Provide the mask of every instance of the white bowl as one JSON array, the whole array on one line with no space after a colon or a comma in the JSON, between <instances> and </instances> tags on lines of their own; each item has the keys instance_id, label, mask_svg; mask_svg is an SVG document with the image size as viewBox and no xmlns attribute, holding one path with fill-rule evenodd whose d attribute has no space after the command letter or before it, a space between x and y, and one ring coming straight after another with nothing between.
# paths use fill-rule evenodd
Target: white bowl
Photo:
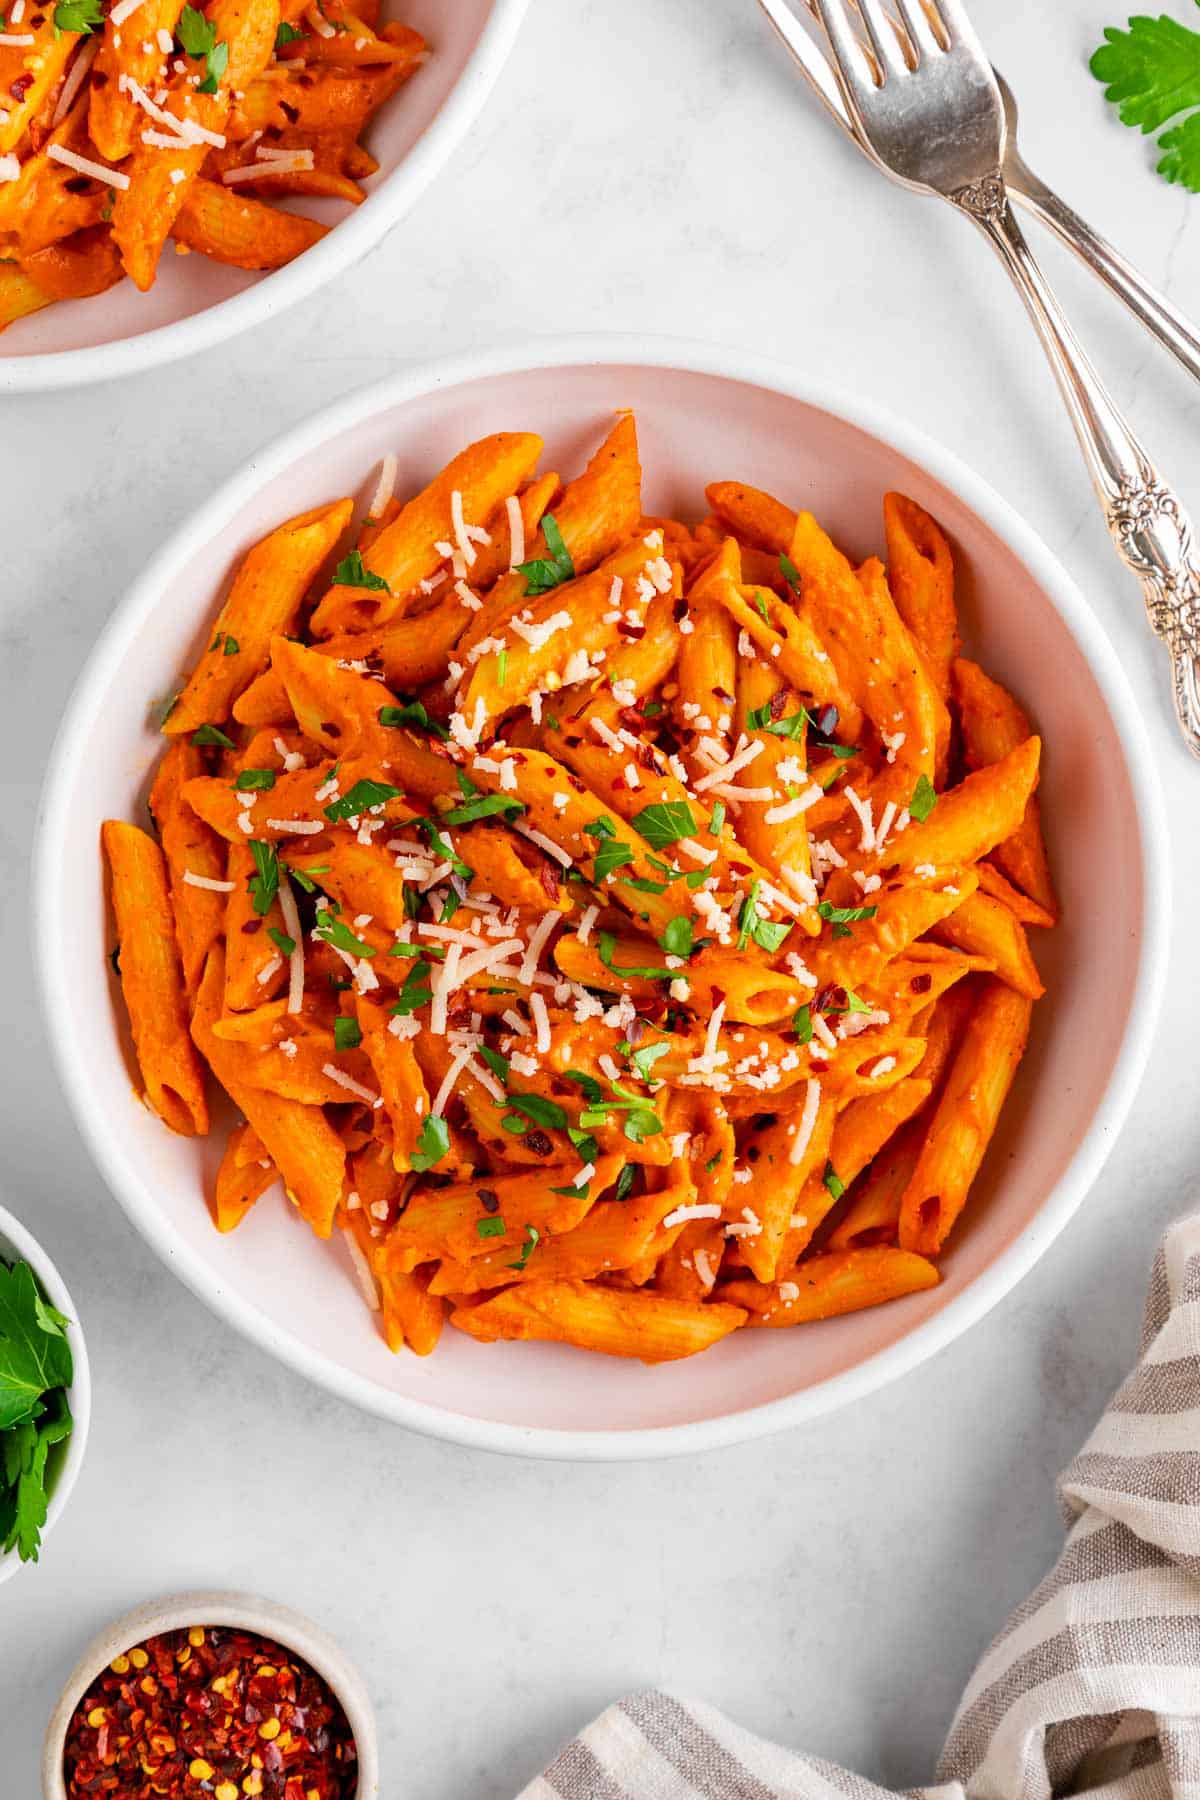
<instances>
[{"instance_id":1,"label":"white bowl","mask_svg":"<svg viewBox=\"0 0 1200 1800\"><path fill-rule=\"evenodd\" d=\"M195 354L281 312L363 258L415 204L481 112L517 35L528 0L386 0L384 13L418 29L431 45L431 57L369 123L364 140L381 167L365 184L368 198L355 210L331 201L305 203L308 211L336 229L290 264L268 275L232 269L201 255L176 256L168 244L154 288L143 294L127 281L99 296L55 305L13 325L0 336L0 393L68 387L123 375Z\"/></svg>"},{"instance_id":2,"label":"white bowl","mask_svg":"<svg viewBox=\"0 0 1200 1800\"><path fill-rule=\"evenodd\" d=\"M67 1333L73 1359L73 1380L66 1393L74 1422L72 1431L65 1443L51 1447L48 1460L50 1494L47 1519L41 1530L41 1553L44 1557L47 1538L66 1506L83 1461L90 1423L91 1391L89 1363L78 1312L62 1278L43 1248L13 1215L0 1206L0 1256L7 1261L24 1261L31 1266L51 1304L72 1322ZM6 1554L0 1552L0 1585L29 1565L22 1562L15 1547Z\"/></svg>"},{"instance_id":3,"label":"white bowl","mask_svg":"<svg viewBox=\"0 0 1200 1800\"><path fill-rule=\"evenodd\" d=\"M434 365L348 398L254 457L158 553L107 626L64 718L43 797L34 898L43 993L65 1089L100 1167L133 1221L180 1277L232 1325L322 1385L371 1410L435 1435L494 1449L573 1458L653 1457L723 1444L808 1418L904 1372L978 1318L1030 1267L1078 1205L1113 1144L1144 1062L1160 997L1167 941L1168 863L1152 750L1116 656L1076 588L1033 533L979 477L910 426L795 372L735 352L642 339L538 344ZM957 544L967 645L1025 702L1045 736L1044 812L1066 916L1038 946L1049 994L1037 1009L1033 1041L969 1211L949 1247L941 1287L873 1311L788 1332L742 1332L692 1361L652 1368L547 1345L478 1345L449 1328L433 1357L389 1356L362 1304L342 1249L318 1245L281 1204L265 1198L232 1237L213 1231L200 1186L219 1149L171 1136L132 1096L118 999L109 981L98 835L104 816L136 817L162 742L147 723L147 702L168 692L203 644L223 581L244 549L283 517L362 485L385 450L400 454L400 489L410 491L470 439L499 428L540 429L549 443L545 467L578 468L618 405L637 408L649 511L702 511L705 480L740 477L805 502L856 557L880 547L880 496L896 485L930 508Z\"/></svg>"},{"instance_id":4,"label":"white bowl","mask_svg":"<svg viewBox=\"0 0 1200 1800\"><path fill-rule=\"evenodd\" d=\"M343 1706L358 1748L359 1782L354 1800L376 1800L380 1792L378 1734L367 1686L339 1644L321 1628L301 1614L268 1599L240 1592L198 1591L174 1595L143 1604L114 1621L89 1642L64 1686L48 1725L42 1748L42 1800L68 1800L62 1765L66 1735L75 1708L94 1678L118 1655L156 1635L197 1625L239 1628L269 1639L296 1653L322 1677Z\"/></svg>"}]
</instances>

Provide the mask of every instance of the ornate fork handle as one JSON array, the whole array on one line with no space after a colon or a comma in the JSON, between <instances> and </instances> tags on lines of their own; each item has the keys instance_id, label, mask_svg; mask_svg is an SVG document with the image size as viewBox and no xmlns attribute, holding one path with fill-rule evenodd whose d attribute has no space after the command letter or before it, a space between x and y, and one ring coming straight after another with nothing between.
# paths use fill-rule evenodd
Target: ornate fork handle
<instances>
[{"instance_id":1,"label":"ornate fork handle","mask_svg":"<svg viewBox=\"0 0 1200 1800\"><path fill-rule=\"evenodd\" d=\"M1093 369L1028 246L1013 213L999 169L948 196L982 231L1002 259L1032 318L1066 404L1117 551L1140 581L1151 626L1169 648L1175 707L1188 748L1200 759L1200 572L1191 520L1175 492L1163 481Z\"/></svg>"}]
</instances>

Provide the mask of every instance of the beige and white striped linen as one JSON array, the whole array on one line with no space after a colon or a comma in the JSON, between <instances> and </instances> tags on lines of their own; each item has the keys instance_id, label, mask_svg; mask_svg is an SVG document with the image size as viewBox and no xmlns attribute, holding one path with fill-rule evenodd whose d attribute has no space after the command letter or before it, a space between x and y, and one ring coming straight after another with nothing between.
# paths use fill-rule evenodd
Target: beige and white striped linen
<instances>
[{"instance_id":1,"label":"beige and white striped linen","mask_svg":"<svg viewBox=\"0 0 1200 1800\"><path fill-rule=\"evenodd\" d=\"M704 1704L659 1692L638 1693L610 1708L561 1753L518 1800L1040 1800L1087 1791L1105 1800L1200 1800L1200 1224L1200 1217L1173 1226L1157 1252L1147 1301L1140 1360L1058 1485L1069 1534L1057 1565L1007 1623L981 1660L959 1707L937 1770L938 1784L896 1795L846 1770L755 1737Z\"/></svg>"}]
</instances>

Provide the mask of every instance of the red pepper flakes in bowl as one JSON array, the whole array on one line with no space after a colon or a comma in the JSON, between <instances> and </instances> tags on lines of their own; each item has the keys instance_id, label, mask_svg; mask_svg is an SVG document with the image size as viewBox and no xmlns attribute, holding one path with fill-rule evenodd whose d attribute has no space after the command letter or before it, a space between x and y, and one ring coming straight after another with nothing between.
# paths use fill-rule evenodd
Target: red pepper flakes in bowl
<instances>
[{"instance_id":1,"label":"red pepper flakes in bowl","mask_svg":"<svg viewBox=\"0 0 1200 1800\"><path fill-rule=\"evenodd\" d=\"M353 1734L339 1699L311 1667L280 1644L252 1633L225 1627L193 1627L151 1637L112 1660L79 1701L68 1727L62 1764L68 1800L107 1795L112 1800L158 1800L161 1796L236 1800L353 1800L358 1790L358 1762Z\"/></svg>"}]
</instances>

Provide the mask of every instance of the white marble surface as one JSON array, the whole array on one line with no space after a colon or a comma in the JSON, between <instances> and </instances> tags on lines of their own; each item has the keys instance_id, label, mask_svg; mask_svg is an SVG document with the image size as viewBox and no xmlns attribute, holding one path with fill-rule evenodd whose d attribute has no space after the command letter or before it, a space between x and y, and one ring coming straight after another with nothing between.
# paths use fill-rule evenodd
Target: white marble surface
<instances>
[{"instance_id":1,"label":"white marble surface","mask_svg":"<svg viewBox=\"0 0 1200 1800\"><path fill-rule=\"evenodd\" d=\"M1190 1200L1200 1159L1190 1001L1198 990L1199 778L1168 724L1164 663L1143 627L1137 593L1115 564L1032 336L982 244L947 213L879 182L807 102L751 0L539 0L487 114L430 195L369 261L275 326L189 362L117 386L7 402L1 437L0 873L6 1008L0 1100L5 1199L45 1240L76 1293L92 1352L96 1392L92 1444L76 1495L43 1560L0 1593L0 1793L33 1800L36 1739L83 1637L135 1601L183 1585L254 1586L311 1612L339 1635L367 1672L380 1711L390 1800L503 1800L595 1709L637 1684L667 1683L722 1705L751 1726L901 1785L928 1777L962 1683L983 1643L1054 1555L1059 1539L1051 1482L1125 1366L1135 1340L1145 1270L1161 1227ZM872 391L969 457L1032 521L1091 595L1146 706L1171 807L1179 917L1168 1006L1147 1079L1102 1181L1043 1264L982 1325L900 1385L802 1431L685 1463L613 1469L521 1464L434 1445L341 1407L226 1332L143 1247L101 1185L63 1111L43 1040L30 964L26 863L43 763L63 701L103 621L152 546L254 446L333 397L418 357L540 330L681 331L763 350ZM1113 7L1086 0L975 0L974 14L1024 104L1029 158L1173 295L1200 311L1200 202L1155 179L1147 146L1112 122L1084 63ZM1195 468L1195 392L1058 251L1046 252L1067 304L1162 466L1185 487Z\"/></svg>"}]
</instances>

